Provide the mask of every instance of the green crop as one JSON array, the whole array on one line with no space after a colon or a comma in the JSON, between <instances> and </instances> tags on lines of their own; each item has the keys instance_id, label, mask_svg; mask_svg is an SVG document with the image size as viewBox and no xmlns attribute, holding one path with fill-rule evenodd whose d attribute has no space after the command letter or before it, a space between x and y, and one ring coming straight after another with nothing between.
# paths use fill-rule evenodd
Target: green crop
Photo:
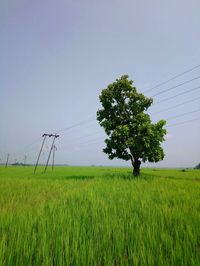
<instances>
[{"instance_id":1,"label":"green crop","mask_svg":"<svg viewBox=\"0 0 200 266\"><path fill-rule=\"evenodd\" d=\"M200 172L196 170L171 170L143 169L141 177L133 178L130 170L125 168L85 167L55 167L54 172L50 170L44 175L40 166L34 177L32 167L10 167L6 168L0 167L0 266L6 266L17 265L22 266L37 265L75 265L79 266L90 265L175 265L200 265Z\"/></svg>"}]
</instances>

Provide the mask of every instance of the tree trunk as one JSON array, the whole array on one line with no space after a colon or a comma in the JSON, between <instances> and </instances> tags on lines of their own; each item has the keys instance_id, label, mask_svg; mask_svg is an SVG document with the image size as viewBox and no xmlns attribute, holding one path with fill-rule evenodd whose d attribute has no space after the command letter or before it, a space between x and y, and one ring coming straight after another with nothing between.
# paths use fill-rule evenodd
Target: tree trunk
<instances>
[{"instance_id":1,"label":"tree trunk","mask_svg":"<svg viewBox=\"0 0 200 266\"><path fill-rule=\"evenodd\" d=\"M133 165L133 175L135 176L139 176L140 174L140 164L141 164L140 160L138 160L134 162Z\"/></svg>"},{"instance_id":2,"label":"tree trunk","mask_svg":"<svg viewBox=\"0 0 200 266\"><path fill-rule=\"evenodd\" d=\"M133 175L135 176L139 176L140 174L140 166L141 162L139 161L140 162L135 162L133 166Z\"/></svg>"},{"instance_id":3,"label":"tree trunk","mask_svg":"<svg viewBox=\"0 0 200 266\"><path fill-rule=\"evenodd\" d=\"M135 176L139 176L140 174L140 169L141 161L135 156L130 153L131 160L133 168L133 175Z\"/></svg>"}]
</instances>

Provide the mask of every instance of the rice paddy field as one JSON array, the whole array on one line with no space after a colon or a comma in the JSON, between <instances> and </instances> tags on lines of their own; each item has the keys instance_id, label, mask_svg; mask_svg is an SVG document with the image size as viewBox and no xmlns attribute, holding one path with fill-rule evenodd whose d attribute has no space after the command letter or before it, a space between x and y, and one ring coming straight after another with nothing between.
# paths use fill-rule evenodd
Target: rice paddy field
<instances>
[{"instance_id":1,"label":"rice paddy field","mask_svg":"<svg viewBox=\"0 0 200 266\"><path fill-rule=\"evenodd\" d=\"M0 266L18 265L22 266L35 265L115 265L182 265L195 266L200 265L200 170L143 169L141 177L135 179L131 175L131 170L126 168L84 167L55 167L53 173L49 167L47 174L42 174L43 168L39 167L35 175L33 175L33 167L12 167L4 168L3 165L0 169Z\"/></svg>"}]
</instances>

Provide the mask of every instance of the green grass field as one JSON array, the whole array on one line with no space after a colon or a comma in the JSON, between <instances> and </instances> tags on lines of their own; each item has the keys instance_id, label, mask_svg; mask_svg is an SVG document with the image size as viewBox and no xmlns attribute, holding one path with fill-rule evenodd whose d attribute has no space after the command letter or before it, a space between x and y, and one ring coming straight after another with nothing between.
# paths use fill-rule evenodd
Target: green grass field
<instances>
[{"instance_id":1,"label":"green grass field","mask_svg":"<svg viewBox=\"0 0 200 266\"><path fill-rule=\"evenodd\" d=\"M87 167L55 167L53 173L50 168L46 174L41 173L43 168L39 168L34 177L32 167L0 167L0 265L4 266L15 265L25 266L34 265L113 265L200 265L200 171L196 170L168 170L146 169L142 170L142 175L138 178L131 178L131 170L123 168Z\"/></svg>"}]
</instances>

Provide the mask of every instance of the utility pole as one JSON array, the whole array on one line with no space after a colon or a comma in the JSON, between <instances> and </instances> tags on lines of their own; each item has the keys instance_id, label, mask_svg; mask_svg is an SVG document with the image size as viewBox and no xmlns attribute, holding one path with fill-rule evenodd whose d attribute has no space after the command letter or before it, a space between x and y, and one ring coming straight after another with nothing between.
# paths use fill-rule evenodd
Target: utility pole
<instances>
[{"instance_id":1,"label":"utility pole","mask_svg":"<svg viewBox=\"0 0 200 266\"><path fill-rule=\"evenodd\" d=\"M57 149L55 145L53 147L53 154L52 167L52 172L54 168L55 156L55 152Z\"/></svg>"},{"instance_id":2,"label":"utility pole","mask_svg":"<svg viewBox=\"0 0 200 266\"><path fill-rule=\"evenodd\" d=\"M51 137L50 136L50 135L45 133L41 136L44 138L42 144L41 148L40 149L36 163L34 170L34 174L35 174L38 164L41 153L45 142L47 136Z\"/></svg>"},{"instance_id":3,"label":"utility pole","mask_svg":"<svg viewBox=\"0 0 200 266\"><path fill-rule=\"evenodd\" d=\"M8 152L7 157L5 168L7 168L8 164L8 162L10 154Z\"/></svg>"},{"instance_id":4,"label":"utility pole","mask_svg":"<svg viewBox=\"0 0 200 266\"><path fill-rule=\"evenodd\" d=\"M26 162L27 156L25 154L24 159L24 168L26 166Z\"/></svg>"},{"instance_id":5,"label":"utility pole","mask_svg":"<svg viewBox=\"0 0 200 266\"><path fill-rule=\"evenodd\" d=\"M56 134L52 134L50 135L54 137L53 140L50 150L48 158L46 164L44 171L44 174L46 172L48 165L52 150L53 150L54 142L55 144L55 139L59 137L60 136Z\"/></svg>"}]
</instances>

